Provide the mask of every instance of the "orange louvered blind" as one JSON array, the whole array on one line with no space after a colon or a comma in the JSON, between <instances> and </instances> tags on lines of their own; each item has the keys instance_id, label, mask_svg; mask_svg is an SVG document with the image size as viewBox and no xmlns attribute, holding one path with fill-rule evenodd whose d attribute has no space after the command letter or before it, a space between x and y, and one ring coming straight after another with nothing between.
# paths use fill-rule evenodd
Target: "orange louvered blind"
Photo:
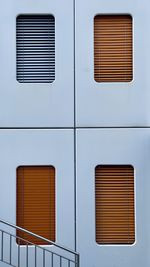
<instances>
[{"instance_id":1,"label":"orange louvered blind","mask_svg":"<svg viewBox=\"0 0 150 267\"><path fill-rule=\"evenodd\" d=\"M95 172L95 182L96 204L96 242L100 244L133 244L135 240L135 233L134 210L134 170L132 166L128 165L101 165L96 167Z\"/></svg>"},{"instance_id":2,"label":"orange louvered blind","mask_svg":"<svg viewBox=\"0 0 150 267\"><path fill-rule=\"evenodd\" d=\"M55 171L54 167L50 166L22 166L17 168L17 225L30 231L34 233L49 239L55 242ZM48 244L41 240L24 233L20 231L17 231L17 235L22 238L29 240L31 242L38 244ZM19 244L25 244L23 241ZM19 242L19 239L16 241Z\"/></svg>"},{"instance_id":3,"label":"orange louvered blind","mask_svg":"<svg viewBox=\"0 0 150 267\"><path fill-rule=\"evenodd\" d=\"M133 77L132 62L132 17L129 15L97 15L94 20L94 75L95 81L100 82L127 82L131 81Z\"/></svg>"}]
</instances>

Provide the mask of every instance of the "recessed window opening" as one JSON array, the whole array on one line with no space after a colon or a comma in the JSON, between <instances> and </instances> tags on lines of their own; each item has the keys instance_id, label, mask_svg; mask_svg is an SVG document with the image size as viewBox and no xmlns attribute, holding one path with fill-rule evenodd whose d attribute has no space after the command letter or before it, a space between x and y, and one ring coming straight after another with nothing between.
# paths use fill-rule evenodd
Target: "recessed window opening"
<instances>
[{"instance_id":1,"label":"recessed window opening","mask_svg":"<svg viewBox=\"0 0 150 267\"><path fill-rule=\"evenodd\" d=\"M50 240L55 241L55 168L52 166L21 166L17 168L17 202L16 206L17 210L17 225L34 233ZM43 245L48 243L36 238L21 231L17 231L17 236L21 238L26 239L31 242L38 244ZM17 238L17 242L22 245L27 243L18 239Z\"/></svg>"},{"instance_id":2,"label":"recessed window opening","mask_svg":"<svg viewBox=\"0 0 150 267\"><path fill-rule=\"evenodd\" d=\"M54 16L50 15L19 15L16 20L16 57L17 71L16 75L17 77L17 81L21 83L52 83L55 79L55 20Z\"/></svg>"},{"instance_id":3,"label":"recessed window opening","mask_svg":"<svg viewBox=\"0 0 150 267\"><path fill-rule=\"evenodd\" d=\"M134 199L134 168L130 165L100 165L95 168L95 197L96 219L96 243L103 245L132 245L135 241L135 232Z\"/></svg>"},{"instance_id":4,"label":"recessed window opening","mask_svg":"<svg viewBox=\"0 0 150 267\"><path fill-rule=\"evenodd\" d=\"M133 77L133 62L132 55L133 51L132 46L132 17L129 15L97 15L94 20L94 77L96 82L128 82L132 81Z\"/></svg>"}]
</instances>

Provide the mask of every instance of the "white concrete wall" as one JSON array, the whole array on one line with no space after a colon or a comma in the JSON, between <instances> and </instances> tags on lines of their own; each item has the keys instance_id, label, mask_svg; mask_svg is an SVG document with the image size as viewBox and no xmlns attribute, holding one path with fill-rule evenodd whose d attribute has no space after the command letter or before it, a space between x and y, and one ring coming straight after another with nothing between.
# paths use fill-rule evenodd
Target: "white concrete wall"
<instances>
[{"instance_id":1,"label":"white concrete wall","mask_svg":"<svg viewBox=\"0 0 150 267\"><path fill-rule=\"evenodd\" d=\"M149 251L150 237L149 229L150 219L149 207L150 167L149 163L150 155L150 130L147 128L139 129L143 127L150 127L150 77L149 72L150 52L150 35L149 31L150 17L150 2L146 0L141 1L117 0L94 0L90 1L82 0L12 0L6 0L0 2L0 71L1 75L0 82L0 217L16 224L16 168L21 165L53 165L56 170L56 208L57 212L56 219L56 241L73 249L75 245L75 197L74 169L76 166L77 178L77 250L81 255L81 267L149 267L150 263ZM132 164L135 169L135 194L136 216L136 243L131 246L102 246L97 244L95 240L95 206L94 183L94 169L97 164ZM56 44L55 49L56 53L55 80L52 84L21 84L16 81L16 17L20 14L53 14L56 22ZM98 14L131 14L133 18L133 81L128 83L97 83L94 79L94 16ZM103 129L99 127L140 127L135 129ZM74 154L74 134L76 134L77 141L76 146L76 156L77 163L75 167ZM28 127L33 128L45 127L50 129L23 129ZM74 114L76 118L76 132L74 132ZM75 92L75 114L74 113L74 88ZM75 85L74 82L74 60L75 64ZM74 56L74 41L75 43L75 59ZM88 129L93 127L98 127L98 129ZM1 267L6 265L0 262ZM76 28L74 33L74 23ZM62 129L52 129L57 127ZM5 128L15 128L9 130Z\"/></svg>"},{"instance_id":2,"label":"white concrete wall","mask_svg":"<svg viewBox=\"0 0 150 267\"><path fill-rule=\"evenodd\" d=\"M94 0L90 1L84 0L76 0L76 107L77 127L94 127L137 126L150 126L150 79L149 70L150 54L149 50L150 44L150 37L148 24L150 26L150 2L147 0L140 1L140 0L133 1L127 0ZM133 21L133 81L125 83L97 83L94 79L94 17L98 14L131 14Z\"/></svg>"},{"instance_id":3,"label":"white concrete wall","mask_svg":"<svg viewBox=\"0 0 150 267\"><path fill-rule=\"evenodd\" d=\"M110 130L102 129L77 130L77 249L81 254L81 267L97 267L101 266L106 267L142 267L140 266L149 267L150 265L150 256L149 252L150 236L149 226L150 224L150 211L149 207L150 197L149 191L150 185L150 133L150 129L114 129ZM100 245L96 243L95 200L95 166L103 164L112 164L131 165L134 167L135 195L135 243L132 245Z\"/></svg>"},{"instance_id":4,"label":"white concrete wall","mask_svg":"<svg viewBox=\"0 0 150 267\"><path fill-rule=\"evenodd\" d=\"M0 33L1 37L0 46L0 71L1 75L0 82L0 127L73 127L74 109L74 97L73 76L74 78L73 67L73 0L62 0L61 2L58 0L53 1L47 0L6 0L0 2ZM56 53L55 60L55 80L53 83L41 84L19 83L16 79L16 17L20 14L53 14L55 18L55 49Z\"/></svg>"},{"instance_id":5,"label":"white concrete wall","mask_svg":"<svg viewBox=\"0 0 150 267\"><path fill-rule=\"evenodd\" d=\"M61 244L74 250L74 151L73 130L0 130L0 218L13 223L16 224L16 170L18 166L29 165L33 166L40 165L52 165L55 167L56 175L55 180L56 178L56 242ZM15 254L13 254L14 262L16 262ZM2 267L5 265L0 261L0 266ZM17 246L15 240L13 240L15 246ZM59 252L54 248L50 248L53 250ZM21 265L24 266L24 261ZM9 252L9 245L8 247L8 254Z\"/></svg>"}]
</instances>

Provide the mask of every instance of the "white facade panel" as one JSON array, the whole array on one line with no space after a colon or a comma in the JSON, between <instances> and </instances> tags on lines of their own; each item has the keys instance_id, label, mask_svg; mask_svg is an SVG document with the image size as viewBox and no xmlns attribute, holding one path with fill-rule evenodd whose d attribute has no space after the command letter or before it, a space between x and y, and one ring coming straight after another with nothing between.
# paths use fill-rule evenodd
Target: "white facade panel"
<instances>
[{"instance_id":1,"label":"white facade panel","mask_svg":"<svg viewBox=\"0 0 150 267\"><path fill-rule=\"evenodd\" d=\"M98 267L102 265L104 267L142 267L140 266L149 267L150 265L150 259L149 255L150 243L150 233L149 229L150 221L150 212L149 208L150 196L149 192L150 184L149 174L150 172L150 129L114 129L108 130L104 129L94 130L90 130L77 130L77 249L80 253L81 267ZM132 245L100 245L96 243L95 216L95 167L102 164L107 165L132 165L134 168L135 203L135 243Z\"/></svg>"},{"instance_id":2,"label":"white facade panel","mask_svg":"<svg viewBox=\"0 0 150 267\"><path fill-rule=\"evenodd\" d=\"M1 36L0 49L0 70L1 74L0 99L0 127L72 127L74 122L73 120L74 116L74 106L73 69L73 0L54 1L44 0L46 1L38 0L7 0L5 1L1 1L0 8L1 12L0 19L0 32ZM55 81L51 83L19 83L16 79L16 17L21 14L52 14L55 18Z\"/></svg>"},{"instance_id":3,"label":"white facade panel","mask_svg":"<svg viewBox=\"0 0 150 267\"><path fill-rule=\"evenodd\" d=\"M150 92L149 88L150 86L149 63L150 59L149 47L150 43L150 36L148 26L150 23L150 18L149 14L150 4L149 0L143 0L141 8L141 1L139 0L135 2L128 0L118 1L120 0L101 0L99 1L95 0L91 1L81 0L77 0L76 3L76 92L76 110L77 126L83 127L130 126L150 126L150 104L149 106ZM98 14L106 15L117 14L130 14L133 19L133 80L130 82L103 82L99 83L94 80L94 17Z\"/></svg>"},{"instance_id":4,"label":"white facade panel","mask_svg":"<svg viewBox=\"0 0 150 267\"><path fill-rule=\"evenodd\" d=\"M0 177L0 218L12 223L16 225L16 170L18 166L26 166L51 165L55 167L56 195L56 243L61 244L74 250L74 168L73 136L73 130L1 130L0 133ZM14 239L13 241L12 248L12 262L17 263L17 258L14 251L17 250L17 245ZM22 253L21 261L22 261L21 266L26 266L22 256L26 254L25 248L21 247ZM62 251L55 250L55 249L52 245L49 249L62 255ZM5 253L9 255L9 244L5 246ZM1 229L10 231L10 228L4 227L1 223ZM34 266L34 253L32 259L31 266ZM54 263L60 260L56 256L56 260L54 257ZM1 267L5 266L5 263L0 262ZM42 252L38 253L38 257L42 256ZM38 258L38 265L40 262L40 258ZM32 251L35 248L28 248ZM56 264L55 267L60 266ZM50 255L48 260L50 261ZM5 236L5 240L7 240ZM29 257L30 261L31 257Z\"/></svg>"}]
</instances>

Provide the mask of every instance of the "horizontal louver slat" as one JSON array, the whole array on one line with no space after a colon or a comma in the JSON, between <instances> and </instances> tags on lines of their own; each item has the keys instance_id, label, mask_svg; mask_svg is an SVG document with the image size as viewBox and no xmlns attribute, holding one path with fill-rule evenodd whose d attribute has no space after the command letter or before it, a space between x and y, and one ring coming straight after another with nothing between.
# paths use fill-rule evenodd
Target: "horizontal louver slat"
<instances>
[{"instance_id":1,"label":"horizontal louver slat","mask_svg":"<svg viewBox=\"0 0 150 267\"><path fill-rule=\"evenodd\" d=\"M97 15L94 20L94 77L97 82L128 82L132 80L133 73L132 66L132 19L130 15Z\"/></svg>"},{"instance_id":2,"label":"horizontal louver slat","mask_svg":"<svg viewBox=\"0 0 150 267\"><path fill-rule=\"evenodd\" d=\"M134 170L132 166L128 165L116 166L118 165L100 165L95 168L95 188L96 224L96 239L97 243L102 244L133 244L135 240L134 212Z\"/></svg>"},{"instance_id":3,"label":"horizontal louver slat","mask_svg":"<svg viewBox=\"0 0 150 267\"><path fill-rule=\"evenodd\" d=\"M55 171L54 167L50 166L22 166L17 169L17 225L53 241L55 241ZM47 244L47 243L26 234L22 232L18 231L17 234L20 237L28 240L31 242L38 244ZM26 244L21 241L20 244Z\"/></svg>"},{"instance_id":4,"label":"horizontal louver slat","mask_svg":"<svg viewBox=\"0 0 150 267\"><path fill-rule=\"evenodd\" d=\"M55 18L51 15L21 15L17 17L16 30L16 48L17 70L17 80L22 83L52 83L55 79Z\"/></svg>"}]
</instances>

